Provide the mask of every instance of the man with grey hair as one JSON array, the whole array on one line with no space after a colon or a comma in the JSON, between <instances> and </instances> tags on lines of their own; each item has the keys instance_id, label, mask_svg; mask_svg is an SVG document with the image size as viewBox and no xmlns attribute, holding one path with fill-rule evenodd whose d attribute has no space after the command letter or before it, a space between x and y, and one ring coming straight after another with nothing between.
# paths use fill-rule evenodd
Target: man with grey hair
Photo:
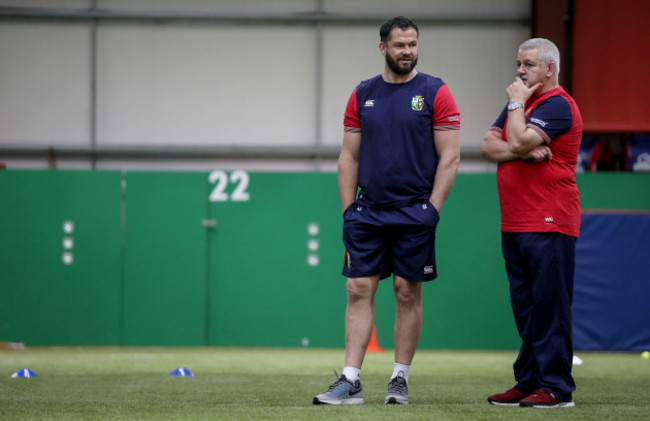
<instances>
[{"instance_id":1,"label":"man with grey hair","mask_svg":"<svg viewBox=\"0 0 650 421\"><path fill-rule=\"evenodd\" d=\"M524 41L519 48L519 52L526 50L531 50L536 49L539 55L539 59L543 61L547 65L552 62L555 63L554 72L555 77L558 78L560 70L560 54L556 45L547 39L541 38L535 38Z\"/></svg>"},{"instance_id":2,"label":"man with grey hair","mask_svg":"<svg viewBox=\"0 0 650 421\"><path fill-rule=\"evenodd\" d=\"M481 151L485 158L497 163L497 182L501 212L502 249L510 288L511 303L522 346L513 367L517 384L505 392L492 395L487 399L493 405L533 407L573 407L572 393L576 387L571 373L573 354L572 329L572 306L575 260L575 246L580 226L580 205L575 173L583 126L579 110L575 102L559 84L559 50L547 39L535 38L522 43L518 51L516 80L505 90L508 102L484 138Z\"/></svg>"}]
</instances>

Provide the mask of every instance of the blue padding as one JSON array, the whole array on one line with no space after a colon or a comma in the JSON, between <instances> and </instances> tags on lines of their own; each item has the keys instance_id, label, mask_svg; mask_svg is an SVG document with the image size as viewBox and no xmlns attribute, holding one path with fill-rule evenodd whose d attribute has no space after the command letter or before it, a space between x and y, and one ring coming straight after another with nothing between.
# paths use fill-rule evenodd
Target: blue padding
<instances>
[{"instance_id":1,"label":"blue padding","mask_svg":"<svg viewBox=\"0 0 650 421\"><path fill-rule=\"evenodd\" d=\"M599 214L582 214L581 233L576 246L576 272L574 298L574 349L581 350L622 351L642 351L650 349L650 214L598 213Z\"/></svg>"}]
</instances>

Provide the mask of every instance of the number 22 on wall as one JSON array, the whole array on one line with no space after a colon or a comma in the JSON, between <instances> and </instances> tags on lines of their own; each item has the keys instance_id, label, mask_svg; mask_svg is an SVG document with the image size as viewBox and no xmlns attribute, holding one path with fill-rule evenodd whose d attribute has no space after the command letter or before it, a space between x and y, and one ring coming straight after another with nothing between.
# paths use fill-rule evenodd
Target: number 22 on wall
<instances>
[{"instance_id":1,"label":"number 22 on wall","mask_svg":"<svg viewBox=\"0 0 650 421\"><path fill-rule=\"evenodd\" d=\"M249 174L245 171L241 170L235 170L228 175L224 170L214 170L209 175L209 182L215 185L208 199L213 202L238 201L250 201L250 195L247 190L250 182ZM234 185L234 188L231 194L226 193L230 185Z\"/></svg>"}]
</instances>

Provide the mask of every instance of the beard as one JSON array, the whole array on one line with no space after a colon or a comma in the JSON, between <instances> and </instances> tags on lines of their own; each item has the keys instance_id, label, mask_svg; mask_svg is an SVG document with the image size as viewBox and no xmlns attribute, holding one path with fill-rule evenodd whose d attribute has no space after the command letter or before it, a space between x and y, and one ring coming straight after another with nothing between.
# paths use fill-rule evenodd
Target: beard
<instances>
[{"instance_id":1,"label":"beard","mask_svg":"<svg viewBox=\"0 0 650 421\"><path fill-rule=\"evenodd\" d=\"M409 65L404 66L400 66L400 64L392 57L387 53L385 57L386 62L390 70L396 74L401 75L406 75L410 73L417 65L418 59L417 55L412 57L412 60Z\"/></svg>"}]
</instances>

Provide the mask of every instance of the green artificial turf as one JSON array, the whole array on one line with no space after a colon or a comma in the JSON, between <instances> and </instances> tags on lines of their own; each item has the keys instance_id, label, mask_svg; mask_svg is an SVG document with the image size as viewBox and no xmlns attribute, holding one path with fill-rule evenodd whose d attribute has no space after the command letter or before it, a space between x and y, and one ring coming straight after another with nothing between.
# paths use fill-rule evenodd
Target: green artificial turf
<instances>
[{"instance_id":1,"label":"green artificial turf","mask_svg":"<svg viewBox=\"0 0 650 421\"><path fill-rule=\"evenodd\" d=\"M33 348L0 351L0 419L83 420L119 419L128 420L322 420L331 419L376 420L540 420L544 419L591 420L630 420L650 418L650 360L643 360L638 353L577 353L585 362L573 369L578 388L574 394L575 408L534 409L490 406L486 400L488 395L506 390L514 384L511 368L516 352L440 351L418 351L412 368L409 386L410 406L382 405L392 367L391 351L367 355L362 376L366 404L355 406L315 406L311 403L314 395L323 392L334 379L333 368L340 371L343 359L343 350L233 348ZM20 368L29 368L37 374L37 378L10 378ZM194 373L194 377L173 377L168 374L179 367L186 367Z\"/></svg>"}]
</instances>

